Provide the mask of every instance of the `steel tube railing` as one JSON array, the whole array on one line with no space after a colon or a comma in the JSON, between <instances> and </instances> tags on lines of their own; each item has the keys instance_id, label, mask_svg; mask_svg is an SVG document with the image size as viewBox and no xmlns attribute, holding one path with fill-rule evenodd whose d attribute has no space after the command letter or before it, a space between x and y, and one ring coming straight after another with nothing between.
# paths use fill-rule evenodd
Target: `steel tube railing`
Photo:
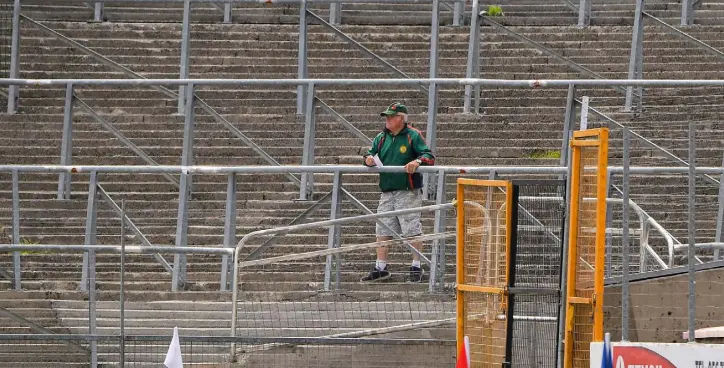
<instances>
[{"instance_id":1,"label":"steel tube railing","mask_svg":"<svg viewBox=\"0 0 724 368\"><path fill-rule=\"evenodd\" d=\"M426 206L402 210L384 212L315 222L255 231L247 234L239 241L234 251L234 259L232 280L232 309L231 336L235 337L238 313L238 298L239 266L239 255L242 248L248 240L252 238L266 235L285 234L291 232L331 226L354 222L373 220L386 217L396 216L413 213L432 212L455 208L455 204L451 203L436 205ZM411 250L417 253L422 261L430 264L430 261L416 249L412 248ZM235 346L231 346L231 356L233 357L235 353ZM431 265L431 267L436 267L436 265Z\"/></svg>"},{"instance_id":2,"label":"steel tube railing","mask_svg":"<svg viewBox=\"0 0 724 368\"><path fill-rule=\"evenodd\" d=\"M154 86L167 85L176 86L192 84L199 86L206 85L287 85L293 86L313 84L317 86L350 85L397 85L402 86L435 84L439 86L455 86L478 85L518 88L540 88L567 87L571 84L582 86L614 87L620 86L665 87L687 87L724 86L724 80L706 79L697 80L691 79L674 80L670 79L649 79L645 80L627 79L546 79L519 80L464 78L418 78L408 79L392 78L370 79L350 79L346 78L336 79L209 79L10 79L4 78L0 80L0 85L12 85L47 86L72 84L76 86L83 85L97 85Z\"/></svg>"}]
</instances>

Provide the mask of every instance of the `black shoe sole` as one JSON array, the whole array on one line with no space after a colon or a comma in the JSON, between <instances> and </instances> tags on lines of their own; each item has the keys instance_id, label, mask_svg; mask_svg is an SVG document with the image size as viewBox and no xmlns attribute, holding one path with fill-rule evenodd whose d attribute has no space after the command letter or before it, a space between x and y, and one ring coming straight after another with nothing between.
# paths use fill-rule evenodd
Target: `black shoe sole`
<instances>
[{"instance_id":1,"label":"black shoe sole","mask_svg":"<svg viewBox=\"0 0 724 368\"><path fill-rule=\"evenodd\" d=\"M425 275L424 271L423 269L420 273L419 279L417 280L412 280L408 275L407 283L422 283Z\"/></svg>"},{"instance_id":2,"label":"black shoe sole","mask_svg":"<svg viewBox=\"0 0 724 368\"><path fill-rule=\"evenodd\" d=\"M390 279L392 275L392 273L387 274L389 275L379 277L379 278L367 280L364 278L361 279L360 282L371 283L382 281L384 281Z\"/></svg>"}]
</instances>

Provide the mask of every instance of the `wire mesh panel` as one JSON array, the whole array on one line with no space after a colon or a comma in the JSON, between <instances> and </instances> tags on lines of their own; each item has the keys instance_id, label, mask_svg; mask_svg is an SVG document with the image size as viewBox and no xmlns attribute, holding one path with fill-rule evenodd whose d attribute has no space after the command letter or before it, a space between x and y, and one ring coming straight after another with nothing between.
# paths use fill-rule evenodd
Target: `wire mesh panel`
<instances>
[{"instance_id":1,"label":"wire mesh panel","mask_svg":"<svg viewBox=\"0 0 724 368\"><path fill-rule=\"evenodd\" d=\"M423 362L432 362L436 365L446 365L440 359L449 359L455 355L453 344L448 345L448 351L437 359L418 345L402 345L394 349L365 347L330 343L344 338L429 339L454 341L455 313L454 295L442 293L429 294L427 282L408 282L409 273L400 272L396 267L388 279L375 282L359 282L368 270L366 261L377 246L388 246L391 252L408 250L400 240L389 241L347 245L332 249L323 248L315 251L279 255L267 258L239 262L239 296L234 333L237 337L248 339L275 339L306 338L310 340L302 345L259 344L252 346L235 345L229 347L236 362L254 362L248 366L278 367L335 366L347 357L360 362L397 361L403 356L416 356L397 366L417 367ZM409 238L408 241L429 246L433 239L440 239L454 235L442 233ZM327 257L331 257L332 267L326 273ZM329 287L325 291L325 279Z\"/></svg>"},{"instance_id":2,"label":"wire mesh panel","mask_svg":"<svg viewBox=\"0 0 724 368\"><path fill-rule=\"evenodd\" d=\"M472 367L498 367L504 363L506 355L507 309L507 296L504 291L508 284L510 239L512 186L508 181L486 181L467 179L458 179L457 193L458 203L457 277L458 289L458 345L466 335L470 342L470 359Z\"/></svg>"},{"instance_id":3,"label":"wire mesh panel","mask_svg":"<svg viewBox=\"0 0 724 368\"><path fill-rule=\"evenodd\" d=\"M512 315L514 319L508 321L511 331L508 331L509 345L508 360L513 367L556 367L559 315L560 289L565 211L565 180L560 180L513 181L513 207L517 209L513 216L515 224L511 244L511 273L510 278L508 315Z\"/></svg>"},{"instance_id":4,"label":"wire mesh panel","mask_svg":"<svg viewBox=\"0 0 724 368\"><path fill-rule=\"evenodd\" d=\"M12 21L13 4L12 1L5 1L0 4L0 77L5 78L9 78L9 73L11 54Z\"/></svg>"},{"instance_id":5,"label":"wire mesh panel","mask_svg":"<svg viewBox=\"0 0 724 368\"><path fill-rule=\"evenodd\" d=\"M571 208L570 213L571 219L569 239L567 299L567 318L565 344L565 367L587 367L589 363L589 347L591 341L603 341L603 285L605 249L606 199L606 186L608 135L608 129L594 129L585 131L574 132L572 141Z\"/></svg>"}]
</instances>

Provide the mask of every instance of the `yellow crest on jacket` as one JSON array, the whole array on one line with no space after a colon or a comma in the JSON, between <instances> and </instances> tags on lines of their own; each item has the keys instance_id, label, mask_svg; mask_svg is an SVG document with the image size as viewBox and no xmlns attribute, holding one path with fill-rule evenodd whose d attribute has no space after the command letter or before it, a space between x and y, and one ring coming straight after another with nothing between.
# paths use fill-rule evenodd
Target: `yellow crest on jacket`
<instances>
[{"instance_id":1,"label":"yellow crest on jacket","mask_svg":"<svg viewBox=\"0 0 724 368\"><path fill-rule=\"evenodd\" d=\"M408 148L404 145L402 145L399 150L402 154L406 153L407 149Z\"/></svg>"}]
</instances>

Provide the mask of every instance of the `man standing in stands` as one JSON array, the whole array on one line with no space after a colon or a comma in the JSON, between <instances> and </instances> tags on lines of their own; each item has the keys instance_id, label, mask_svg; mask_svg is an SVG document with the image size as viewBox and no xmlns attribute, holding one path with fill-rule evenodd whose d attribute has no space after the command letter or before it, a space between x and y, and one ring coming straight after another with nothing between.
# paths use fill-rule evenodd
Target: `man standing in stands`
<instances>
[{"instance_id":1,"label":"man standing in stands","mask_svg":"<svg viewBox=\"0 0 724 368\"><path fill-rule=\"evenodd\" d=\"M422 175L415 170L422 165L434 165L435 158L425 141L420 131L408 125L408 109L403 104L393 103L380 115L387 118L385 129L376 136L364 159L364 165L371 167L376 166L374 156L385 166L405 166L406 173L379 173L379 185L382 192L377 211L378 213L420 207L422 203ZM421 216L419 212L400 216L380 218L382 222L395 232L406 238L422 235ZM381 281L389 278L391 274L387 267L388 247L378 247L375 268L360 281ZM422 282L423 272L418 255L414 254L408 281L413 282ZM393 234L378 223L376 227L377 242L393 240ZM414 241L410 243L418 250L422 250L422 242Z\"/></svg>"}]
</instances>

